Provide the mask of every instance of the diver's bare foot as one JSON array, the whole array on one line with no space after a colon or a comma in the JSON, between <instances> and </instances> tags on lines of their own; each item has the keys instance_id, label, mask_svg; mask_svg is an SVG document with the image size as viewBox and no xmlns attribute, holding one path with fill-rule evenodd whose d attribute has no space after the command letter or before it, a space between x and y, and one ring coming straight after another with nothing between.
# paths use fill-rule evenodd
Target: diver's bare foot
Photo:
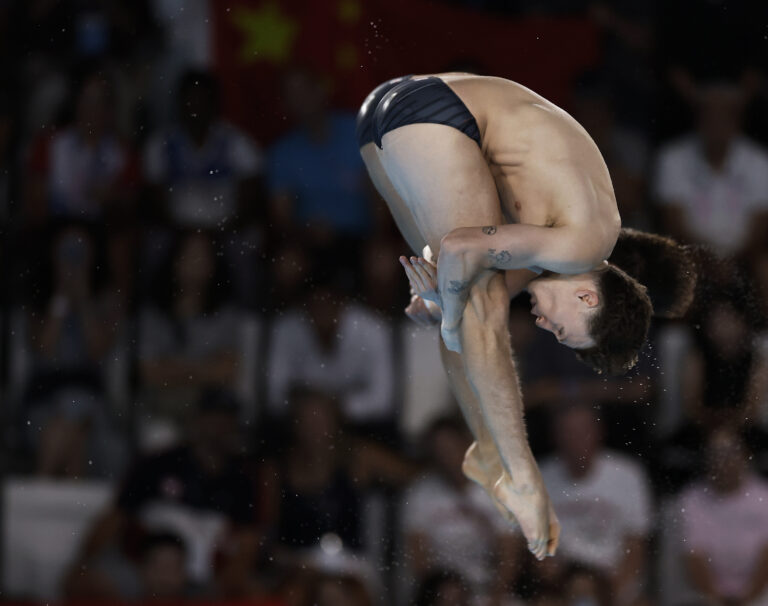
<instances>
[{"instance_id":1,"label":"diver's bare foot","mask_svg":"<svg viewBox=\"0 0 768 606\"><path fill-rule=\"evenodd\" d=\"M504 471L501 476L496 482L493 489L493 494L500 504L512 513L517 519L522 531L528 542L529 550L540 560L548 555L553 556L558 546L560 530L560 525L552 507L541 477L534 464L534 473L529 474L528 479L515 481Z\"/></svg>"},{"instance_id":2,"label":"diver's bare foot","mask_svg":"<svg viewBox=\"0 0 768 606\"><path fill-rule=\"evenodd\" d=\"M477 442L473 442L466 451L462 466L462 470L465 476L487 490L492 489L492 480L488 467L484 464L479 451L479 446Z\"/></svg>"},{"instance_id":3,"label":"diver's bare foot","mask_svg":"<svg viewBox=\"0 0 768 606\"><path fill-rule=\"evenodd\" d=\"M517 525L515 517L498 499L494 494L494 486L496 482L501 476L500 462L495 466L495 470L485 463L480 453L478 442L473 442L468 449L465 455L462 466L462 471L467 478L481 486L488 494L496 508L505 519L512 524Z\"/></svg>"}]
</instances>

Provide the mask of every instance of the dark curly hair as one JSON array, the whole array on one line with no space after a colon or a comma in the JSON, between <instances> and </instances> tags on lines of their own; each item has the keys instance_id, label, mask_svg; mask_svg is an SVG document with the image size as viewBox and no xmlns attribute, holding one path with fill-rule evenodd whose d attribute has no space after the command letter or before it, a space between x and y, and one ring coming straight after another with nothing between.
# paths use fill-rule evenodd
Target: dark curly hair
<instances>
[{"instance_id":1,"label":"dark curly hair","mask_svg":"<svg viewBox=\"0 0 768 606\"><path fill-rule=\"evenodd\" d=\"M616 245L606 267L597 272L597 284L601 304L590 320L589 329L595 344L592 348L576 350L577 357L594 368L597 372L614 375L626 372L636 364L640 350L647 337L651 317L678 318L685 314L693 298L697 275L690 251L670 238L629 229L622 229Z\"/></svg>"},{"instance_id":2,"label":"dark curly hair","mask_svg":"<svg viewBox=\"0 0 768 606\"><path fill-rule=\"evenodd\" d=\"M692 302L697 283L697 274L693 251L690 247L679 244L671 238L632 229L622 229L609 261L646 286L653 305L653 313L655 317L671 319L684 317Z\"/></svg>"}]
</instances>

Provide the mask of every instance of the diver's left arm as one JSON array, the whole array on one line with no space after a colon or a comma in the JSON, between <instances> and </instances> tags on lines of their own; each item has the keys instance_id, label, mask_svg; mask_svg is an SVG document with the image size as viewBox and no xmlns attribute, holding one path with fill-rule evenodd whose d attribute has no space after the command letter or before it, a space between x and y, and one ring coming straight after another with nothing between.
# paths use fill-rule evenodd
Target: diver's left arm
<instances>
[{"instance_id":1,"label":"diver's left arm","mask_svg":"<svg viewBox=\"0 0 768 606\"><path fill-rule=\"evenodd\" d=\"M547 227L525 224L506 224L495 226L457 228L443 238L438 263L438 283L443 309L443 330L450 332L456 330L461 319L468 289L478 275L488 269L507 270L528 270L531 275L542 270L548 270L559 273L574 274L586 272L594 268L606 253L601 246L602 238L584 238L584 230L569 226L557 227Z\"/></svg>"}]
</instances>

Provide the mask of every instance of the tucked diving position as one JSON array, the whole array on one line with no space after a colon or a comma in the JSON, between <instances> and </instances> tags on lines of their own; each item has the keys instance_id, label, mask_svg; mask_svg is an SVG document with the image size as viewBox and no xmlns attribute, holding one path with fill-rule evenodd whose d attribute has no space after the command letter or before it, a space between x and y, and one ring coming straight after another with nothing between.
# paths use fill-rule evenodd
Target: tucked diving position
<instances>
[{"instance_id":1,"label":"tucked diving position","mask_svg":"<svg viewBox=\"0 0 768 606\"><path fill-rule=\"evenodd\" d=\"M441 354L451 385L475 439L465 458L464 472L487 490L502 513L519 523L532 553L539 559L556 552L560 527L526 438L522 410L522 397L508 336L508 299L527 289L536 323L601 372L621 373L633 366L647 334L652 315L680 316L691 301L695 275L685 249L667 238L622 229L609 171L593 139L569 114L524 86L505 79L454 73L402 77L383 83L366 98L358 115L357 133L361 154L373 183L386 202L404 238L417 256L401 259L415 292L408 314L423 321L441 317ZM654 279L666 271L664 292L652 302L642 281Z\"/></svg>"}]
</instances>

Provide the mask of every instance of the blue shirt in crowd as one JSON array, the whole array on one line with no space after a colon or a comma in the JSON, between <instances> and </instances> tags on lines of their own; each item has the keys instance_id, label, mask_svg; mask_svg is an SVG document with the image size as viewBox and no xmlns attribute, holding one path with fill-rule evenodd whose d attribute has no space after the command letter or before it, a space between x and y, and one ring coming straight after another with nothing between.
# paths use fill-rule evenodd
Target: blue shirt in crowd
<instances>
[{"instance_id":1,"label":"blue shirt in crowd","mask_svg":"<svg viewBox=\"0 0 768 606\"><path fill-rule=\"evenodd\" d=\"M365 190L364 167L357 145L354 115L335 113L329 117L327 138L323 141L313 141L304 130L295 130L282 137L271 147L268 168L271 191L295 195L295 219L302 224L316 222L325 223L339 232L361 235L367 232L370 226L370 210Z\"/></svg>"}]
</instances>

